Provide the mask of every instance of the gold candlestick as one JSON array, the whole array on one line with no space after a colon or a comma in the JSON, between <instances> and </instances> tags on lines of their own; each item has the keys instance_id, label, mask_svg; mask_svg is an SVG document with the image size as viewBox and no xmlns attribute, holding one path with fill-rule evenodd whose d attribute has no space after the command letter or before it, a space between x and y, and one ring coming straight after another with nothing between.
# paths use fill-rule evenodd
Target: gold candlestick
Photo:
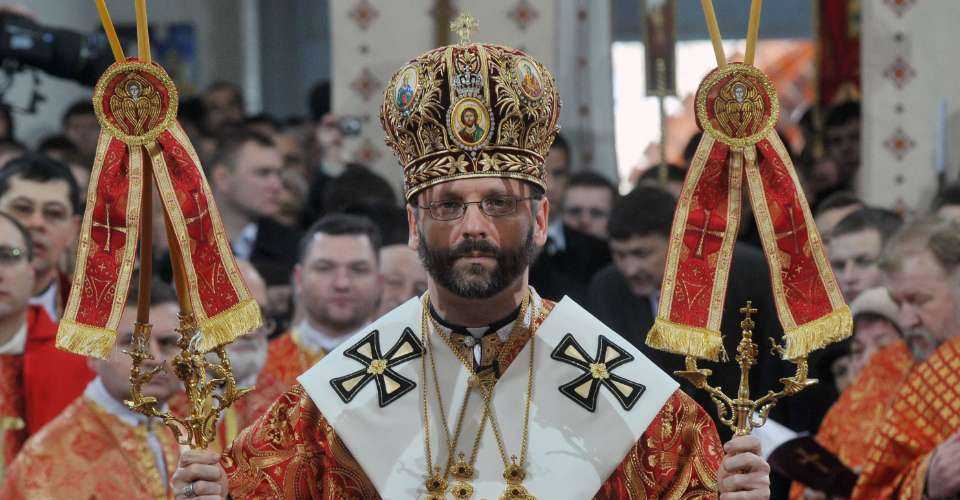
<instances>
[{"instance_id":1,"label":"gold candlestick","mask_svg":"<svg viewBox=\"0 0 960 500\"><path fill-rule=\"evenodd\" d=\"M757 311L748 300L746 305L738 311L745 315L740 324L742 337L737 349L736 361L740 366L741 377L736 398L729 398L720 388L709 385L708 379L713 371L698 368L696 358L689 356L685 357L685 370L673 372L691 382L698 389L707 391L717 407L720 421L734 432L735 437L749 434L752 429L760 427L764 424L770 411L781 398L796 394L817 383L817 379L808 379L808 366L806 356L789 361L796 365L795 376L779 379L784 388L777 392L771 391L756 400L750 399L749 371L756 362L759 352L757 344L753 342L752 336L755 324L751 317ZM775 355L782 353L782 347L774 344L773 351Z\"/></svg>"},{"instance_id":2,"label":"gold candlestick","mask_svg":"<svg viewBox=\"0 0 960 500\"><path fill-rule=\"evenodd\" d=\"M143 395L142 389L155 376L168 368L164 364L144 373L142 365L145 360L153 358L148 349L150 325L139 323L135 326L132 348L124 351L134 359L131 371L131 399L125 402L129 408L145 415L159 419L171 429L179 443L195 449L204 449L214 439L216 426L220 414L252 389L238 387L224 346L213 349L219 359L216 363L210 362L204 353L197 348L199 337L196 322L192 314L180 314L178 347L182 350L172 361L173 372L184 384L189 404L189 414L183 417L174 416L169 410L160 410L155 398Z\"/></svg>"}]
</instances>

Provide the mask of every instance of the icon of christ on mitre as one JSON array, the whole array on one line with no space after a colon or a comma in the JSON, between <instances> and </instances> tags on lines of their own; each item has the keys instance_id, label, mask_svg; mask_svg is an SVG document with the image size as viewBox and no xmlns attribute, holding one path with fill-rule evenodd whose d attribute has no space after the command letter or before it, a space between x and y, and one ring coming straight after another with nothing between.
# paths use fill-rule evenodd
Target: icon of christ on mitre
<instances>
[{"instance_id":1,"label":"icon of christ on mitre","mask_svg":"<svg viewBox=\"0 0 960 500\"><path fill-rule=\"evenodd\" d=\"M628 342L567 297L556 303L541 298L528 283L529 265L545 241L550 204L544 195L544 159L559 127L560 100L553 77L542 64L521 51L506 46L469 43L463 29L460 43L431 50L400 68L386 86L380 117L387 140L403 169L411 245L418 251L429 274L428 290L366 326L311 368L219 457L204 452L186 451L174 479L174 491L248 498L424 498L611 499L644 498L715 498L723 489L768 497L768 468L753 437L738 437L724 447L710 418L676 383ZM483 125L484 130L465 136L463 126ZM470 18L460 17L459 28L469 27ZM530 78L537 78L537 92L531 90ZM725 459L732 472L720 471ZM472 110L470 125L462 116Z\"/></svg>"}]
</instances>

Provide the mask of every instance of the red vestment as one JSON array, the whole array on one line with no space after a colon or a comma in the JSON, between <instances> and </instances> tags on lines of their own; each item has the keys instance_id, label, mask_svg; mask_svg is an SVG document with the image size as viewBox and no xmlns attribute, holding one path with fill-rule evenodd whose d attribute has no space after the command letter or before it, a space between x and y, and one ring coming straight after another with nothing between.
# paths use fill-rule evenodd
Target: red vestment
<instances>
[{"instance_id":1,"label":"red vestment","mask_svg":"<svg viewBox=\"0 0 960 500\"><path fill-rule=\"evenodd\" d=\"M956 337L941 345L929 359L917 365L899 388L893 403L873 437L865 466L852 496L852 500L860 500L888 498L919 500L923 494L926 475L932 453L936 447L960 429L960 337Z\"/></svg>"},{"instance_id":2,"label":"red vestment","mask_svg":"<svg viewBox=\"0 0 960 500\"><path fill-rule=\"evenodd\" d=\"M58 350L55 346L57 327L41 305L27 307L26 316L27 337L23 355L12 354L0 355L0 417L20 419L26 426L19 430L8 430L5 425L0 425L3 443L3 463L10 464L27 437L36 433L82 393L94 374L89 368L84 357Z\"/></svg>"},{"instance_id":3,"label":"red vestment","mask_svg":"<svg viewBox=\"0 0 960 500\"><path fill-rule=\"evenodd\" d=\"M354 499L371 500L381 498L363 469L301 386L296 384L277 399L253 425L243 430L220 460L230 479L230 492L233 497L340 500ZM724 455L714 423L698 404L678 389L667 401L639 439L634 444L593 498L599 499L658 498L717 498L717 469ZM532 329L526 329L507 340L498 356L502 371L512 362L540 323L535 323ZM552 303L545 303L546 309L552 309ZM377 438L371 435L371 445Z\"/></svg>"},{"instance_id":4,"label":"red vestment","mask_svg":"<svg viewBox=\"0 0 960 500\"><path fill-rule=\"evenodd\" d=\"M843 393L824 418L816 438L817 442L836 455L845 465L854 470L860 470L865 464L873 436L896 395L896 391L914 365L914 360L905 342L897 342L880 350L872 356L853 382ZM790 497L794 500L802 500L805 486L795 482Z\"/></svg>"}]
</instances>

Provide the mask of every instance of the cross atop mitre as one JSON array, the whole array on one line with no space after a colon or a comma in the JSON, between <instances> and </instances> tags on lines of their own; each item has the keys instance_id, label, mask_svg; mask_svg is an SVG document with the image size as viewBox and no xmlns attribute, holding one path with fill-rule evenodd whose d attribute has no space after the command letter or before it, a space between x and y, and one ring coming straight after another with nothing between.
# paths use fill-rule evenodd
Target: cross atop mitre
<instances>
[{"instance_id":1,"label":"cross atop mitre","mask_svg":"<svg viewBox=\"0 0 960 500\"><path fill-rule=\"evenodd\" d=\"M469 43L472 32L477 30L479 26L478 20L469 14L464 12L459 15L450 25L450 29L458 35L460 44L464 45Z\"/></svg>"}]
</instances>

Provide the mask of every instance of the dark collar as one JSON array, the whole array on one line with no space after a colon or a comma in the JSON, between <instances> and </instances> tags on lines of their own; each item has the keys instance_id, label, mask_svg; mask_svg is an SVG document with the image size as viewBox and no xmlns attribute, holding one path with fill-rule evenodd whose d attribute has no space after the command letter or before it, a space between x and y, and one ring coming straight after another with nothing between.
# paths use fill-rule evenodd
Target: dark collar
<instances>
[{"instance_id":1,"label":"dark collar","mask_svg":"<svg viewBox=\"0 0 960 500\"><path fill-rule=\"evenodd\" d=\"M497 332L518 318L520 311L519 304L516 309L506 316L485 326L486 330L482 336L490 335ZM429 305L431 315L440 325L454 333L464 335L473 336L468 328L464 326L455 324L444 319L438 314L431 303Z\"/></svg>"}]
</instances>

